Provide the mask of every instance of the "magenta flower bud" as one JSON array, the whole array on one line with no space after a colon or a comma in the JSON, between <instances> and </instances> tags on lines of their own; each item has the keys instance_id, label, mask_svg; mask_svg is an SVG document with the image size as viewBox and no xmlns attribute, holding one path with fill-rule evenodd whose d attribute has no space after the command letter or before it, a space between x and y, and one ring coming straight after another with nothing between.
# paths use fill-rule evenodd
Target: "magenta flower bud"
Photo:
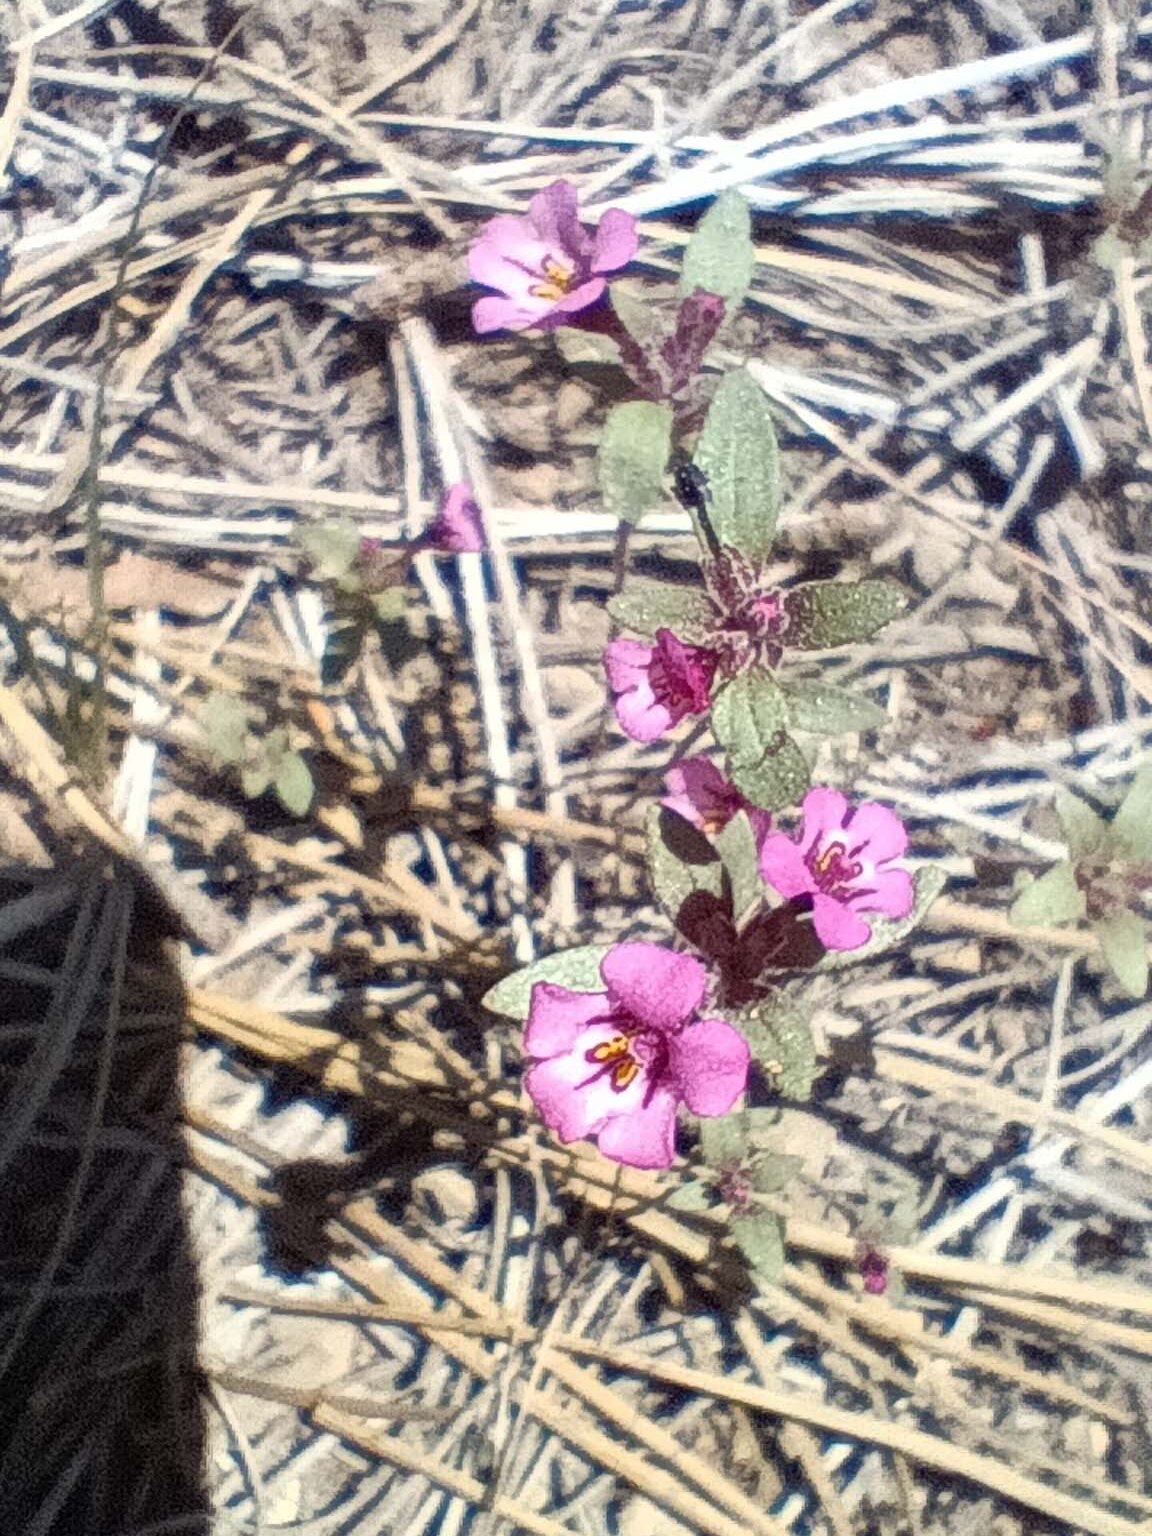
<instances>
[{"instance_id":1,"label":"magenta flower bud","mask_svg":"<svg viewBox=\"0 0 1152 1536\"><path fill-rule=\"evenodd\" d=\"M423 541L437 551L449 553L481 553L487 546L480 511L474 499L470 485L464 481L449 487L437 516L427 529Z\"/></svg>"},{"instance_id":2,"label":"magenta flower bud","mask_svg":"<svg viewBox=\"0 0 1152 1536\"><path fill-rule=\"evenodd\" d=\"M883 1295L888 1287L889 1271L889 1262L886 1256L870 1244L862 1242L857 1249L856 1267L862 1278L864 1291L871 1295Z\"/></svg>"},{"instance_id":3,"label":"magenta flower bud","mask_svg":"<svg viewBox=\"0 0 1152 1536\"><path fill-rule=\"evenodd\" d=\"M640 742L653 742L690 714L705 713L710 707L710 690L717 663L716 655L706 649L685 645L669 629L659 629L653 645L629 639L611 641L604 654L604 664L618 722L627 735Z\"/></svg>"},{"instance_id":4,"label":"magenta flower bud","mask_svg":"<svg viewBox=\"0 0 1152 1536\"><path fill-rule=\"evenodd\" d=\"M714 835L725 827L739 811L747 811L755 833L758 846L762 845L773 825L770 814L752 805L707 756L690 757L671 767L664 777L669 794L659 802L666 808L681 816L706 835Z\"/></svg>"}]
</instances>

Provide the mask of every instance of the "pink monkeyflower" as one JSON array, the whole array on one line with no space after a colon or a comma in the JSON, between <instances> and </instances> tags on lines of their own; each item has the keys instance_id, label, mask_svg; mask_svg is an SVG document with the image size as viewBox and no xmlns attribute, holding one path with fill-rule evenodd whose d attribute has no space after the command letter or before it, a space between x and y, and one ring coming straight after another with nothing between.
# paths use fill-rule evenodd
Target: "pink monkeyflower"
<instances>
[{"instance_id":1,"label":"pink monkeyflower","mask_svg":"<svg viewBox=\"0 0 1152 1536\"><path fill-rule=\"evenodd\" d=\"M450 487L444 497L439 513L426 530L423 542L437 551L449 553L481 553L487 546L480 512L468 482L459 482Z\"/></svg>"},{"instance_id":2,"label":"pink monkeyflower","mask_svg":"<svg viewBox=\"0 0 1152 1536\"><path fill-rule=\"evenodd\" d=\"M716 835L742 810L748 813L759 847L763 844L772 826L770 814L752 805L706 755L687 758L670 768L664 777L669 794L660 801L664 807L676 813L707 835Z\"/></svg>"},{"instance_id":3,"label":"pink monkeyflower","mask_svg":"<svg viewBox=\"0 0 1152 1536\"><path fill-rule=\"evenodd\" d=\"M534 985L524 1039L525 1050L535 1063L525 1076L525 1088L551 1131L564 1143L594 1137L603 1155L634 1168L669 1168L674 1161L676 1116L682 1102L696 1115L714 1118L731 1110L745 1089L751 1052L742 1036L723 1019L696 1019L706 992L706 972L698 960L648 942L618 944L604 956L600 969L606 991L582 994L545 981Z\"/></svg>"},{"instance_id":4,"label":"pink monkeyflower","mask_svg":"<svg viewBox=\"0 0 1152 1536\"><path fill-rule=\"evenodd\" d=\"M907 832L895 813L877 803L865 802L851 812L843 794L827 788L813 788L806 795L802 804L804 823L798 843L785 835L770 835L761 848L760 869L765 882L786 898L812 896L814 930L826 949L846 951L862 947L872 932L861 912L898 919L909 915L915 897L910 873L894 863L907 851Z\"/></svg>"},{"instance_id":5,"label":"pink monkeyflower","mask_svg":"<svg viewBox=\"0 0 1152 1536\"><path fill-rule=\"evenodd\" d=\"M653 645L629 639L614 639L604 651L604 664L618 722L627 735L642 743L656 740L687 715L706 712L710 706L710 690L717 659L711 651L683 644L669 629L659 629Z\"/></svg>"},{"instance_id":6,"label":"pink monkeyflower","mask_svg":"<svg viewBox=\"0 0 1152 1536\"><path fill-rule=\"evenodd\" d=\"M469 250L469 272L473 280L503 295L483 297L473 307L473 323L478 334L500 330L553 329L567 323L572 315L596 303L607 288L604 273L619 270L632 259L638 247L635 218L620 209L607 209L593 234L578 222L576 189L566 180L558 180L531 199L527 216L501 215L489 221Z\"/></svg>"}]
</instances>

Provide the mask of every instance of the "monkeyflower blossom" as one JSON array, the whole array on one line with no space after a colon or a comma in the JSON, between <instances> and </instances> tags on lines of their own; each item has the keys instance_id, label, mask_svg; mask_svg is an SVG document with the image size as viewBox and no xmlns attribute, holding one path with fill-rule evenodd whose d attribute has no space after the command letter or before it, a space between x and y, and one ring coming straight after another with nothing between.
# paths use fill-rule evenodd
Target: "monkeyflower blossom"
<instances>
[{"instance_id":1,"label":"monkeyflower blossom","mask_svg":"<svg viewBox=\"0 0 1152 1536\"><path fill-rule=\"evenodd\" d=\"M467 482L460 482L451 486L446 493L437 516L428 527L421 542L432 549L447 553L481 553L487 546L480 512L471 487Z\"/></svg>"},{"instance_id":2,"label":"monkeyflower blossom","mask_svg":"<svg viewBox=\"0 0 1152 1536\"><path fill-rule=\"evenodd\" d=\"M639 1169L669 1168L676 1156L676 1117L681 1102L694 1114L712 1118L731 1111L746 1087L750 1055L746 1040L722 1018L697 1019L706 992L706 971L697 959L648 943L619 943L604 956L600 968L604 992L577 992L543 981L533 986L524 1039L525 1052L535 1061L525 1077L525 1088L550 1130L564 1143L592 1138L606 1157Z\"/></svg>"},{"instance_id":3,"label":"monkeyflower blossom","mask_svg":"<svg viewBox=\"0 0 1152 1536\"><path fill-rule=\"evenodd\" d=\"M747 813L760 846L773 826L770 814L752 805L707 756L700 755L685 759L668 770L665 776L665 784L669 792L661 801L662 806L678 814L706 835L715 836L742 810Z\"/></svg>"},{"instance_id":4,"label":"monkeyflower blossom","mask_svg":"<svg viewBox=\"0 0 1152 1536\"><path fill-rule=\"evenodd\" d=\"M471 279L498 292L478 300L473 309L473 324L479 335L498 330L552 329L569 323L572 316L598 302L607 286L604 274L623 268L639 248L635 218L618 208L605 211L594 233L585 229L578 219L576 189L566 180L558 180L536 195L530 202L527 216L501 215L490 220L470 249L468 261Z\"/></svg>"},{"instance_id":5,"label":"monkeyflower blossom","mask_svg":"<svg viewBox=\"0 0 1152 1536\"><path fill-rule=\"evenodd\" d=\"M875 914L894 919L906 918L913 906L914 890L910 872L894 863L906 853L908 834L896 814L877 803L866 802L851 811L843 794L827 788L812 788L802 801L803 824L798 842L784 835L769 836L760 849L760 873L767 884L786 898L812 896L813 928L826 949L846 951L862 947L871 936L871 927L862 914Z\"/></svg>"},{"instance_id":6,"label":"monkeyflower blossom","mask_svg":"<svg viewBox=\"0 0 1152 1536\"><path fill-rule=\"evenodd\" d=\"M682 643L669 629L659 629L652 645L636 640L616 639L605 648L604 664L618 722L627 735L640 742L653 742L688 715L706 712L710 706L710 691L717 660L711 652Z\"/></svg>"}]
</instances>

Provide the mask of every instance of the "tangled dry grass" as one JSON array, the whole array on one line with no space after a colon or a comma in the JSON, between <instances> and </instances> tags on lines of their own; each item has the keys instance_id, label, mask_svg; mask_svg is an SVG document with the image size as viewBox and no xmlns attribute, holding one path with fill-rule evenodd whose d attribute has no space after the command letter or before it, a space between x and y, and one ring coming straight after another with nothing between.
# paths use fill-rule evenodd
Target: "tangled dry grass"
<instances>
[{"instance_id":1,"label":"tangled dry grass","mask_svg":"<svg viewBox=\"0 0 1152 1536\"><path fill-rule=\"evenodd\" d=\"M1145 336L1150 15L1122 0L767 3L255 3L15 0L0 16L7 95L0 117L0 460L3 786L0 1529L24 1536L139 1536L181 1531L676 1533L710 1536L1073 1531L1132 1536L1149 1530L1149 1005L1123 1002L1082 934L1015 931L1007 917L1013 874L1056 856L1055 788L1115 792L1149 745L1152 389ZM459 259L471 230L559 175L644 220L638 284L664 279L706 200L738 185L758 212L754 312L732 341L777 406L789 485L782 554L786 574L896 573L916 600L878 645L839 654L830 669L887 701L891 723L869 750L827 759L826 775L897 807L952 886L905 950L823 981L815 995L823 1071L812 1105L785 1107L780 1135L804 1169L782 1200L790 1257L779 1287L752 1286L719 1222L668 1210L665 1185L548 1144L519 1101L517 1041L476 1002L491 980L536 950L660 929L635 836L663 758L606 732L599 666L615 529L595 503L593 456L606 385L535 342L473 338ZM422 526L442 485L468 476L490 513L491 557L420 567L409 640L371 649L339 688L319 681L330 617L296 550L301 522L342 513L389 539ZM198 713L215 690L305 738L318 793L307 817L245 800L205 750ZM687 548L681 513L650 516L633 544L638 564L673 575ZM861 1236L887 1245L900 1294L865 1296L853 1266ZM105 694L112 779L87 755L96 692ZM105 591L94 605L83 556L97 525L106 539Z\"/></svg>"}]
</instances>

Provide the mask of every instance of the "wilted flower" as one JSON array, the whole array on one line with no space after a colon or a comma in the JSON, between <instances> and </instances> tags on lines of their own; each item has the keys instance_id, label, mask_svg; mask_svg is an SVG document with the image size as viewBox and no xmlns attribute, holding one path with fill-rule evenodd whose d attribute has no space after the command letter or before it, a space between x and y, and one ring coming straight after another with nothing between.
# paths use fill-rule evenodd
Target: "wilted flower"
<instances>
[{"instance_id":1,"label":"wilted flower","mask_svg":"<svg viewBox=\"0 0 1152 1536\"><path fill-rule=\"evenodd\" d=\"M711 652L682 643L669 629L659 629L653 645L629 639L617 639L609 644L604 654L604 663L618 722L627 735L642 743L656 740L687 715L706 712L710 706L710 690L717 660Z\"/></svg>"},{"instance_id":2,"label":"wilted flower","mask_svg":"<svg viewBox=\"0 0 1152 1536\"><path fill-rule=\"evenodd\" d=\"M707 835L714 835L721 830L742 810L747 812L759 845L767 836L772 824L770 814L753 806L723 774L709 758L701 755L685 759L668 770L664 781L670 793L661 800L662 805L682 817Z\"/></svg>"},{"instance_id":3,"label":"wilted flower","mask_svg":"<svg viewBox=\"0 0 1152 1536\"><path fill-rule=\"evenodd\" d=\"M568 323L572 315L598 302L606 288L604 273L615 271L629 263L638 248L635 218L620 209L607 209L593 234L579 223L576 188L560 179L532 198L527 216L501 215L489 221L469 251L469 271L473 280L502 294L479 299L473 309L473 323L478 334L499 330L552 329Z\"/></svg>"},{"instance_id":4,"label":"wilted flower","mask_svg":"<svg viewBox=\"0 0 1152 1536\"><path fill-rule=\"evenodd\" d=\"M856 1257L856 1267L863 1280L863 1288L869 1295L883 1295L888 1285L889 1262L885 1254L870 1243L862 1241L858 1246Z\"/></svg>"},{"instance_id":5,"label":"wilted flower","mask_svg":"<svg viewBox=\"0 0 1152 1536\"><path fill-rule=\"evenodd\" d=\"M676 1114L682 1102L696 1115L713 1118L730 1111L746 1087L750 1051L743 1037L723 1019L696 1019L706 992L706 971L696 959L646 942L615 945L600 962L604 992L583 993L540 981L533 988L523 1047L535 1063L525 1077L525 1088L551 1131L564 1143L592 1137L606 1157L639 1168L666 1168L674 1162Z\"/></svg>"},{"instance_id":6,"label":"wilted flower","mask_svg":"<svg viewBox=\"0 0 1152 1536\"><path fill-rule=\"evenodd\" d=\"M898 919L909 915L915 894L909 871L893 864L906 853L907 835L902 822L890 809L868 801L851 811L843 794L827 788L814 788L805 796L802 806L804 820L799 842L782 835L770 835L761 848L760 869L765 882L787 899L811 895L815 933L828 950L851 950L863 946L872 932L861 912Z\"/></svg>"},{"instance_id":7,"label":"wilted flower","mask_svg":"<svg viewBox=\"0 0 1152 1536\"><path fill-rule=\"evenodd\" d=\"M459 482L450 487L445 495L438 515L428 527L422 542L441 553L480 553L487 547L480 511L475 501L471 486L466 482Z\"/></svg>"}]
</instances>

